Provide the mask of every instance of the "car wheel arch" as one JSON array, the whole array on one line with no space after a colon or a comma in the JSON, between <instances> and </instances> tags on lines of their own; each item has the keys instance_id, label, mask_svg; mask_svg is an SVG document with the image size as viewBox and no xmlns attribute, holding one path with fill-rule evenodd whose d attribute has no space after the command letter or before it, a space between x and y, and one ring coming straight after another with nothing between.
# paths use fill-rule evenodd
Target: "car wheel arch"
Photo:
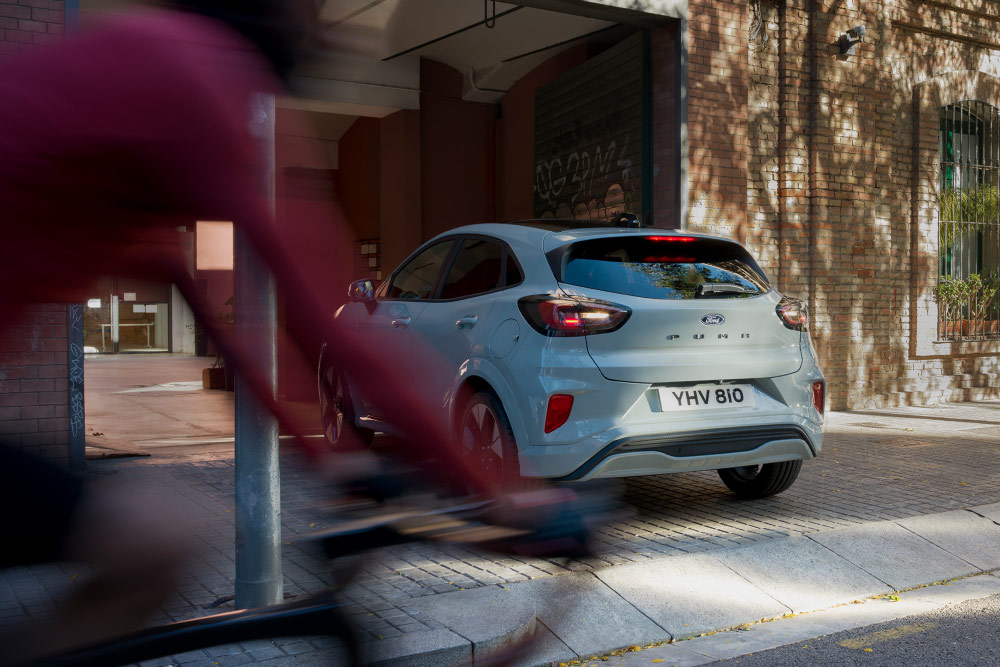
<instances>
[{"instance_id":1,"label":"car wheel arch","mask_svg":"<svg viewBox=\"0 0 1000 667\"><path fill-rule=\"evenodd\" d=\"M456 381L452 396L451 422L457 432L465 403L478 391L485 390L492 391L500 401L510 423L518 450L523 449L529 442L528 435L514 393L496 368L479 358L462 365L462 371Z\"/></svg>"}]
</instances>

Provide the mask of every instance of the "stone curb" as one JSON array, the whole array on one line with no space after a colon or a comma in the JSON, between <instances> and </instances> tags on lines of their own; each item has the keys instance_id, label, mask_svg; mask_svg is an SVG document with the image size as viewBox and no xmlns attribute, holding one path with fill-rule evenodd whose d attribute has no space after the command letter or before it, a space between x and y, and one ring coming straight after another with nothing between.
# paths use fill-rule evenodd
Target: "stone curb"
<instances>
[{"instance_id":1,"label":"stone curb","mask_svg":"<svg viewBox=\"0 0 1000 667\"><path fill-rule=\"evenodd\" d=\"M952 579L986 573L998 567L1000 504L891 521L883 521L710 552L660 558L644 563L615 566L598 571L448 593L416 600L413 606L448 629L413 634L369 644L370 658L377 667L444 667L480 658L516 644L535 632L536 624L546 640L517 662L525 667L598 655L628 646L653 644L719 632L741 625L833 608L852 602Z\"/></svg>"}]
</instances>

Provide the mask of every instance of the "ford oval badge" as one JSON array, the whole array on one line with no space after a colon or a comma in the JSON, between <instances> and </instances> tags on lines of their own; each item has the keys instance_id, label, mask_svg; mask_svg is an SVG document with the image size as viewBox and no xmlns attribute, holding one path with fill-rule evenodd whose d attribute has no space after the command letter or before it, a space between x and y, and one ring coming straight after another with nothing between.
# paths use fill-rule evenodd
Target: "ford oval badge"
<instances>
[{"instance_id":1,"label":"ford oval badge","mask_svg":"<svg viewBox=\"0 0 1000 667\"><path fill-rule=\"evenodd\" d=\"M710 326L722 325L725 321L725 317L720 314L712 313L714 314L707 314L701 317L700 320L703 325Z\"/></svg>"}]
</instances>

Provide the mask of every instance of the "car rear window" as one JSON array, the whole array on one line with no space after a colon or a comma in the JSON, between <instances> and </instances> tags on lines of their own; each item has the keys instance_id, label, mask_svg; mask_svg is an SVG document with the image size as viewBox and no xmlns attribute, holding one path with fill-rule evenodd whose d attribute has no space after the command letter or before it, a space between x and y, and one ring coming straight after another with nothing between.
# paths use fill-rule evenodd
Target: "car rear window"
<instances>
[{"instance_id":1,"label":"car rear window","mask_svg":"<svg viewBox=\"0 0 1000 667\"><path fill-rule=\"evenodd\" d=\"M662 299L720 298L742 298L764 294L769 288L768 280L753 258L738 244L722 240L671 235L657 236L640 236L630 235L583 240L554 249L546 255L557 281L577 286L639 297Z\"/></svg>"}]
</instances>

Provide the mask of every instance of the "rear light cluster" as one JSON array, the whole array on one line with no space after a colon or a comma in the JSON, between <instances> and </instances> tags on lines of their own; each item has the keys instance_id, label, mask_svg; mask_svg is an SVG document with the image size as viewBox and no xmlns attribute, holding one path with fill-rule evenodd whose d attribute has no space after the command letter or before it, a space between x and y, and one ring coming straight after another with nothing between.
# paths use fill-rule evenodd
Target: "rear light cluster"
<instances>
[{"instance_id":1,"label":"rear light cluster","mask_svg":"<svg viewBox=\"0 0 1000 667\"><path fill-rule=\"evenodd\" d=\"M581 336L612 332L620 328L632 314L629 308L607 302L589 299L557 297L549 295L535 295L521 298L518 302L519 309L527 322L538 332L551 337Z\"/></svg>"},{"instance_id":2,"label":"rear light cluster","mask_svg":"<svg viewBox=\"0 0 1000 667\"><path fill-rule=\"evenodd\" d=\"M797 299L783 296L776 308L776 312L779 318L787 328L799 331L808 331L808 309L806 303Z\"/></svg>"},{"instance_id":3,"label":"rear light cluster","mask_svg":"<svg viewBox=\"0 0 1000 667\"><path fill-rule=\"evenodd\" d=\"M825 396L825 383L822 381L814 381L812 384L812 394L813 404L817 411L821 416L824 414Z\"/></svg>"}]
</instances>

